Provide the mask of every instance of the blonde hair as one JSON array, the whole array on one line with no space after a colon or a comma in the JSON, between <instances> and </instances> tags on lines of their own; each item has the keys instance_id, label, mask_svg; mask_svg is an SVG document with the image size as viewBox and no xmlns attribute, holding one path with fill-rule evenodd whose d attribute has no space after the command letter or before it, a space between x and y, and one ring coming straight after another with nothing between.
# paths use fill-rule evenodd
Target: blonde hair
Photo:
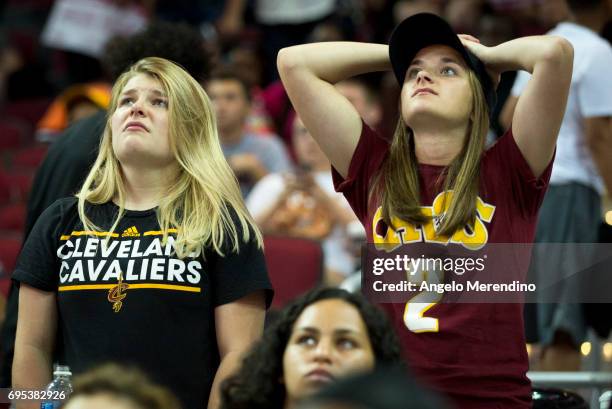
<instances>
[{"instance_id":1,"label":"blonde hair","mask_svg":"<svg viewBox=\"0 0 612 409\"><path fill-rule=\"evenodd\" d=\"M85 230L102 230L87 217L85 202L96 204L106 203L116 198L120 209L109 231L114 231L125 212L125 186L120 165L112 146L111 118L117 108L119 96L127 82L137 74L146 74L159 81L168 98L169 132L169 144L180 171L169 186L168 193L161 198L156 213L165 241L168 236L168 229L177 228L177 235L175 245L177 256L181 258L192 252L198 253L204 247L211 246L221 256L228 248L238 253L240 230L244 241L248 241L253 233L261 248L262 236L245 207L236 178L224 157L219 141L216 123L210 100L200 85L189 74L176 64L163 58L149 57L139 61L119 77L113 86L111 102L98 156L78 195L78 212ZM231 245L224 244L228 237Z\"/></svg>"},{"instance_id":2,"label":"blonde hair","mask_svg":"<svg viewBox=\"0 0 612 409\"><path fill-rule=\"evenodd\" d=\"M443 203L442 209L447 209L436 235L450 236L457 230L474 223L476 215L476 206L478 194L481 158L484 148L489 122L486 101L479 81L473 71L468 70L468 80L473 96L466 141L461 151L443 171L437 183L438 188L444 178L443 191L454 191L449 203ZM430 218L422 213L421 209L418 170L418 163L415 152L414 136L400 116L392 141L387 159L376 176L370 195L379 193L382 197L382 218L388 226L394 227L391 220L395 217L416 225L426 223Z\"/></svg>"},{"instance_id":3,"label":"blonde hair","mask_svg":"<svg viewBox=\"0 0 612 409\"><path fill-rule=\"evenodd\" d=\"M98 395L106 395L116 399L126 400L141 409L181 409L180 402L172 392L165 387L152 383L144 373L133 367L126 367L112 363L108 363L88 371L77 376L74 381L74 391L62 407L71 407L70 402L79 397L92 397Z\"/></svg>"}]
</instances>

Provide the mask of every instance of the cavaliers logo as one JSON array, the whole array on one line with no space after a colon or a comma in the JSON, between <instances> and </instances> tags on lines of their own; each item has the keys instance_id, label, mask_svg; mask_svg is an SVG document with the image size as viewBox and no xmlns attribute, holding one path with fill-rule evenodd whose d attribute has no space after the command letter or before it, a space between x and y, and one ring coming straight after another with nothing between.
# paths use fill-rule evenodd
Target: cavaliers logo
<instances>
[{"instance_id":1,"label":"cavaliers logo","mask_svg":"<svg viewBox=\"0 0 612 409\"><path fill-rule=\"evenodd\" d=\"M109 289L107 298L113 305L112 307L115 313L117 313L121 310L122 306L122 300L126 298L127 294L126 291L129 287L128 284L123 283L123 277L121 272L119 278L118 284L113 287Z\"/></svg>"}]
</instances>

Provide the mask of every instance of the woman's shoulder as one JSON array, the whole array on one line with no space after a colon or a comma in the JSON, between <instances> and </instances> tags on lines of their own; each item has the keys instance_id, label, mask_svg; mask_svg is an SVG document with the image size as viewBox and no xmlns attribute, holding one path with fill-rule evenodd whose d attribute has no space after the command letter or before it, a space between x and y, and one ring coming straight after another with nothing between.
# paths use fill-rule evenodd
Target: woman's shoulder
<instances>
[{"instance_id":1,"label":"woman's shoulder","mask_svg":"<svg viewBox=\"0 0 612 409\"><path fill-rule=\"evenodd\" d=\"M73 197L66 197L58 199L49 206L43 213L43 215L47 214L54 215L65 215L71 212L78 212L78 198L71 196Z\"/></svg>"}]
</instances>

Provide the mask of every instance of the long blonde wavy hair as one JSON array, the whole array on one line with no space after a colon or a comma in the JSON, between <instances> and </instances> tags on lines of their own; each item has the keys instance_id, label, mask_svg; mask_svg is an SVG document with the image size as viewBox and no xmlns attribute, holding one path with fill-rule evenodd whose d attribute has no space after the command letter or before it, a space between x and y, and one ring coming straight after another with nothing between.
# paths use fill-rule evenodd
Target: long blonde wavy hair
<instances>
[{"instance_id":1,"label":"long blonde wavy hair","mask_svg":"<svg viewBox=\"0 0 612 409\"><path fill-rule=\"evenodd\" d=\"M461 151L443 171L436 186L442 185L442 191L453 191L451 203L443 203L443 209L447 209L437 232L438 236L451 236L455 231L475 222L480 172L480 161L484 150L486 137L489 126L488 110L480 82L472 70L468 70L468 81L473 95L466 140ZM421 211L419 178L413 131L408 128L400 116L393 137L387 159L375 177L371 194L380 194L382 198L382 214L384 222L393 228L392 218L395 217L415 225L426 223L429 219Z\"/></svg>"},{"instance_id":2,"label":"long blonde wavy hair","mask_svg":"<svg viewBox=\"0 0 612 409\"><path fill-rule=\"evenodd\" d=\"M166 241L169 228L177 228L175 247L178 257L182 258L193 252L199 253L203 247L211 247L222 256L228 249L238 253L240 240L247 241L254 235L260 248L262 244L262 235L245 207L236 178L224 157L219 141L215 117L209 98L198 82L176 64L163 58L149 57L139 61L117 79L112 90L112 96L107 119L97 158L78 194L78 213L86 231L101 231L86 215L86 203L103 204L115 199L120 209L109 231L114 231L125 213L125 183L120 164L112 146L111 118L117 107L120 94L128 81L138 74L146 74L159 81L168 98L169 136L169 145L179 168L177 176L169 185L167 194L163 195L155 212Z\"/></svg>"}]
</instances>

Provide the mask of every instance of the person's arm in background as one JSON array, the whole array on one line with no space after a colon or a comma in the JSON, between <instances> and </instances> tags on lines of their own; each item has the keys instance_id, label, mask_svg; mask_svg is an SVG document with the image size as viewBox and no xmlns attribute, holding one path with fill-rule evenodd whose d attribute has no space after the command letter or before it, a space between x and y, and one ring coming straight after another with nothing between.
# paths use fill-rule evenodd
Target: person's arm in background
<instances>
[{"instance_id":1,"label":"person's arm in background","mask_svg":"<svg viewBox=\"0 0 612 409\"><path fill-rule=\"evenodd\" d=\"M345 177L348 173L350 163L362 130L362 121L354 106L332 85L341 80L357 75L369 72L388 70L391 68L388 53L388 45L351 42L326 42L301 45L285 48L278 53L277 64L282 82L295 109L309 131L338 172Z\"/></svg>"},{"instance_id":2,"label":"person's arm in background","mask_svg":"<svg viewBox=\"0 0 612 409\"><path fill-rule=\"evenodd\" d=\"M464 45L485 63L486 67L495 75L505 71L522 70L531 73L531 79L518 99L512 121L512 132L518 146L535 176L539 177L552 159L558 134L565 111L571 81L573 64L573 47L566 39L554 36L537 36L518 38L493 47L482 46L474 37L462 35L461 38Z\"/></svg>"},{"instance_id":3,"label":"person's arm in background","mask_svg":"<svg viewBox=\"0 0 612 409\"><path fill-rule=\"evenodd\" d=\"M287 199L295 190L295 184L290 181L296 177L292 174L277 174L268 175L258 182L253 188L246 199L245 203L255 222L264 234L278 233L277 228L278 224L274 216Z\"/></svg>"},{"instance_id":4,"label":"person's arm in background","mask_svg":"<svg viewBox=\"0 0 612 409\"><path fill-rule=\"evenodd\" d=\"M607 190L608 195L612 195L612 116L590 117L584 119L585 140L595 164ZM612 98L612 94L608 97Z\"/></svg>"},{"instance_id":5,"label":"person's arm in background","mask_svg":"<svg viewBox=\"0 0 612 409\"><path fill-rule=\"evenodd\" d=\"M252 344L260 338L263 332L265 313L264 291L256 291L236 301L216 307L214 312L217 342L221 361L216 373L209 398L208 409L218 409L220 405L220 386L223 380L230 376L238 369L244 354L248 351Z\"/></svg>"},{"instance_id":6,"label":"person's arm in background","mask_svg":"<svg viewBox=\"0 0 612 409\"><path fill-rule=\"evenodd\" d=\"M52 368L52 356L56 335L57 326L56 293L36 289L23 283L20 286L18 321L12 375L14 389L30 389L43 390L51 380ZM17 404L17 409L40 409L40 402L21 402Z\"/></svg>"},{"instance_id":7,"label":"person's arm in background","mask_svg":"<svg viewBox=\"0 0 612 409\"><path fill-rule=\"evenodd\" d=\"M240 153L230 156L228 160L229 165L237 176L247 176L253 183L257 182L264 177L269 174L269 171L255 153Z\"/></svg>"},{"instance_id":8,"label":"person's arm in background","mask_svg":"<svg viewBox=\"0 0 612 409\"><path fill-rule=\"evenodd\" d=\"M222 15L219 17L215 23L219 35L223 38L230 38L240 34L244 24L243 17L246 0L226 0Z\"/></svg>"}]
</instances>

